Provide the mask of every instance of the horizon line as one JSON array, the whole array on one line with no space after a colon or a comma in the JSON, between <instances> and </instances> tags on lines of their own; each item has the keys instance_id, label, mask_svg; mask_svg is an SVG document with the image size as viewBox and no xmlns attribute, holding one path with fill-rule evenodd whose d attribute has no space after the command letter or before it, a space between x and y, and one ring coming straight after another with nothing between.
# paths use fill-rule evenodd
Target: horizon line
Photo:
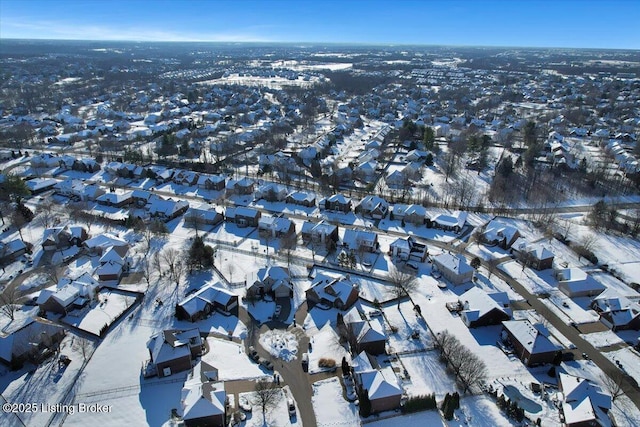
<instances>
[{"instance_id":1,"label":"horizon line","mask_svg":"<svg viewBox=\"0 0 640 427\"><path fill-rule=\"evenodd\" d=\"M147 43L151 44L160 43L191 44L202 43L207 44L250 44L273 45L294 45L298 44L307 45L338 45L345 46L400 47L404 46L423 47L447 47L470 48L506 48L541 49L563 49L586 50L608 50L631 51L640 51L640 48L604 47L582 47L560 46L541 46L501 45L436 44L407 42L398 43L390 42L362 42L350 41L346 42L296 41L270 41L258 40L254 41L248 40L243 41L221 40L137 40L133 39L129 40L123 39L76 39L54 38L28 38L0 37L0 41L64 42L123 43Z\"/></svg>"}]
</instances>

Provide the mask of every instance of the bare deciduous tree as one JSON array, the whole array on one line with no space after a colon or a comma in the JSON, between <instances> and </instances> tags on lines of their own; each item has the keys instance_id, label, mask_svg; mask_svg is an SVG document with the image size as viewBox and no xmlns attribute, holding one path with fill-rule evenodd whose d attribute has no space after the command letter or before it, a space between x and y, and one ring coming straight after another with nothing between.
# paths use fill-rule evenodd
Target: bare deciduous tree
<instances>
[{"instance_id":1,"label":"bare deciduous tree","mask_svg":"<svg viewBox=\"0 0 640 427\"><path fill-rule=\"evenodd\" d=\"M179 286L180 281L185 270L185 264L180 260L181 256L180 252L172 248L168 248L162 252L161 259L167 265L170 280L176 283L176 287Z\"/></svg>"},{"instance_id":2,"label":"bare deciduous tree","mask_svg":"<svg viewBox=\"0 0 640 427\"><path fill-rule=\"evenodd\" d=\"M16 287L7 287L0 295L0 305L1 303L0 312L1 314L7 316L12 322L15 317L15 313L19 307L18 301L19 297L19 294Z\"/></svg>"},{"instance_id":3,"label":"bare deciduous tree","mask_svg":"<svg viewBox=\"0 0 640 427\"><path fill-rule=\"evenodd\" d=\"M392 266L387 276L387 280L391 285L389 292L392 296L398 300L398 308L400 305L400 300L410 294L408 293L415 291L418 285L417 277L399 270Z\"/></svg>"},{"instance_id":4,"label":"bare deciduous tree","mask_svg":"<svg viewBox=\"0 0 640 427\"><path fill-rule=\"evenodd\" d=\"M453 335L446 330L436 335L435 343L436 347L440 350L442 359L450 365L456 377L463 386L463 392L467 392L470 388L483 382L486 376L486 364L481 360L465 346Z\"/></svg>"},{"instance_id":5,"label":"bare deciduous tree","mask_svg":"<svg viewBox=\"0 0 640 427\"><path fill-rule=\"evenodd\" d=\"M273 382L266 378L261 378L256 382L254 404L261 406L264 423L266 426L265 412L269 409L275 406L281 398L281 389Z\"/></svg>"},{"instance_id":6,"label":"bare deciduous tree","mask_svg":"<svg viewBox=\"0 0 640 427\"><path fill-rule=\"evenodd\" d=\"M86 338L77 336L74 340L74 349L79 352L82 356L85 361L94 349L94 345L92 341Z\"/></svg>"},{"instance_id":7,"label":"bare deciduous tree","mask_svg":"<svg viewBox=\"0 0 640 427\"><path fill-rule=\"evenodd\" d=\"M613 402L619 397L624 394L622 386L624 380L624 376L622 372L617 369L609 370L601 375L601 379L604 386L606 390L611 396Z\"/></svg>"}]
</instances>

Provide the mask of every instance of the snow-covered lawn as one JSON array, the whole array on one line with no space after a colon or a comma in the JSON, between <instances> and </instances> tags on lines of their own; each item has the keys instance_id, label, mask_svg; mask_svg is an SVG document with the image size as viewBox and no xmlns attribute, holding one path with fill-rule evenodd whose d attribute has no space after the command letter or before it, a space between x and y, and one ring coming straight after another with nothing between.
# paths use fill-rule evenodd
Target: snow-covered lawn
<instances>
[{"instance_id":1,"label":"snow-covered lawn","mask_svg":"<svg viewBox=\"0 0 640 427\"><path fill-rule=\"evenodd\" d=\"M532 270L528 268L523 269L521 264L514 260L500 264L498 267L500 269L516 280L530 292L533 294L538 294L547 293L555 289L550 283L542 278Z\"/></svg>"},{"instance_id":2,"label":"snow-covered lawn","mask_svg":"<svg viewBox=\"0 0 640 427\"><path fill-rule=\"evenodd\" d=\"M432 337L425 322L421 318L417 316L410 301L407 301L400 304L400 310L396 304L389 305L384 308L384 312L386 320L385 325L389 346L393 352L401 352L426 349L432 345ZM411 339L410 336L415 331L419 332L419 339ZM391 328L397 328L397 332L393 333Z\"/></svg>"},{"instance_id":3,"label":"snow-covered lawn","mask_svg":"<svg viewBox=\"0 0 640 427\"><path fill-rule=\"evenodd\" d=\"M309 360L308 367L309 373L315 373L325 371L330 368L319 367L319 362L322 358L335 360L336 366L340 366L343 356L350 362L350 356L346 349L340 345L338 335L330 324L327 324L315 334L311 335L311 350L308 354Z\"/></svg>"},{"instance_id":4,"label":"snow-covered lawn","mask_svg":"<svg viewBox=\"0 0 640 427\"><path fill-rule=\"evenodd\" d=\"M434 410L424 411L418 413L406 415L401 415L383 420L369 423L367 425L371 427L395 427L418 426L433 427L446 426L438 411Z\"/></svg>"},{"instance_id":5,"label":"snow-covered lawn","mask_svg":"<svg viewBox=\"0 0 640 427\"><path fill-rule=\"evenodd\" d=\"M334 377L329 379L318 381L313 384L313 391L312 402L318 427L331 426L356 426L360 425L360 419L357 406L345 400L342 395L343 391L338 379Z\"/></svg>"},{"instance_id":6,"label":"snow-covered lawn","mask_svg":"<svg viewBox=\"0 0 640 427\"><path fill-rule=\"evenodd\" d=\"M598 332L586 334L580 334L581 337L597 348L606 347L611 345L625 343L622 339L612 331L604 331L602 332Z\"/></svg>"},{"instance_id":7,"label":"snow-covered lawn","mask_svg":"<svg viewBox=\"0 0 640 427\"><path fill-rule=\"evenodd\" d=\"M602 353L603 355L613 362L619 361L623 371L632 377L640 384L640 369L637 368L640 366L640 354L632 348L628 347L623 349L615 351Z\"/></svg>"},{"instance_id":8,"label":"snow-covered lawn","mask_svg":"<svg viewBox=\"0 0 640 427\"><path fill-rule=\"evenodd\" d=\"M218 375L220 380L250 379L255 378L262 377L266 375L257 364L252 362L245 353L243 345L230 341L208 337L207 342L209 347L209 351L201 357L203 361L218 369Z\"/></svg>"},{"instance_id":9,"label":"snow-covered lawn","mask_svg":"<svg viewBox=\"0 0 640 427\"><path fill-rule=\"evenodd\" d=\"M405 390L409 397L424 394L435 393L437 401L443 399L446 393L453 393L456 389L456 385L454 379L447 374L445 365L439 361L439 354L437 350L432 350L425 353L421 353L402 356L400 358L411 379L402 382L402 386Z\"/></svg>"},{"instance_id":10,"label":"snow-covered lawn","mask_svg":"<svg viewBox=\"0 0 640 427\"><path fill-rule=\"evenodd\" d=\"M461 408L455 412L458 419L445 423L449 426L468 426L487 427L512 426L515 424L505 416L500 410L492 399L484 395L475 396L461 397L460 402Z\"/></svg>"},{"instance_id":11,"label":"snow-covered lawn","mask_svg":"<svg viewBox=\"0 0 640 427\"><path fill-rule=\"evenodd\" d=\"M273 356L281 359L285 361L291 361L297 358L298 346L298 341L296 336L290 332L279 330L269 330L261 335L259 339L260 345Z\"/></svg>"},{"instance_id":12,"label":"snow-covered lawn","mask_svg":"<svg viewBox=\"0 0 640 427\"><path fill-rule=\"evenodd\" d=\"M136 297L132 295L119 292L111 289L103 288L98 295L99 302L86 307L82 309L73 311L66 315L61 321L96 335L100 335L100 330L105 326L112 324L116 318L124 312L129 307L135 303Z\"/></svg>"},{"instance_id":13,"label":"snow-covered lawn","mask_svg":"<svg viewBox=\"0 0 640 427\"><path fill-rule=\"evenodd\" d=\"M244 397L252 406L252 413L246 413L247 417L246 421L240 425L247 427L262 427L266 425L283 427L294 426L303 426L296 407L296 416L290 417L288 412L287 399L291 394L287 387L283 387L279 397L273 406L266 410L266 424L263 418L261 408L257 400L254 392L240 393L238 397Z\"/></svg>"}]
</instances>

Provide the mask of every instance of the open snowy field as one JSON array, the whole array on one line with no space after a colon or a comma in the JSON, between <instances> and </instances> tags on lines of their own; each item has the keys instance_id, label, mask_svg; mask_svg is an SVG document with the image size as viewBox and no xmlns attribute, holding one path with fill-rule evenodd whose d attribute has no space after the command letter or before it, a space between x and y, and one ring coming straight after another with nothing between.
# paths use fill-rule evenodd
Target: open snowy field
<instances>
[{"instance_id":1,"label":"open snowy field","mask_svg":"<svg viewBox=\"0 0 640 427\"><path fill-rule=\"evenodd\" d=\"M318 381L313 384L313 393L312 402L318 427L341 426L355 426L360 425L360 418L358 412L358 407L352 403L346 401L343 397L343 390L337 377L324 380Z\"/></svg>"}]
</instances>

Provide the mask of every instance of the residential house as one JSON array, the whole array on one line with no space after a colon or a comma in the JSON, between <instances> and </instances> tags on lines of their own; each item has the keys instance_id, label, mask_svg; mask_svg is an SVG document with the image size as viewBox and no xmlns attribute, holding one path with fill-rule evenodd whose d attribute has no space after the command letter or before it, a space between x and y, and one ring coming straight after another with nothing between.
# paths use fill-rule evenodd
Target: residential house
<instances>
[{"instance_id":1,"label":"residential house","mask_svg":"<svg viewBox=\"0 0 640 427\"><path fill-rule=\"evenodd\" d=\"M350 212L352 208L352 203L351 199L341 194L336 194L321 200L319 204L320 209L333 211L337 211L341 212L346 213Z\"/></svg>"},{"instance_id":2,"label":"residential house","mask_svg":"<svg viewBox=\"0 0 640 427\"><path fill-rule=\"evenodd\" d=\"M376 355L380 355L386 353L386 342L387 338L382 325L378 319L366 320L362 320L357 310L353 309L344 318L345 326L353 337L357 348L352 348L351 352L360 352L365 351L369 354ZM349 343L353 345L354 341Z\"/></svg>"},{"instance_id":3,"label":"residential house","mask_svg":"<svg viewBox=\"0 0 640 427\"><path fill-rule=\"evenodd\" d=\"M202 205L199 207L190 207L186 212L184 216L184 225L187 227L199 228L216 226L224 221L224 215L213 208L209 208L208 205Z\"/></svg>"},{"instance_id":4,"label":"residential house","mask_svg":"<svg viewBox=\"0 0 640 427\"><path fill-rule=\"evenodd\" d=\"M378 368L374 368L366 353L362 352L356 359L356 363L354 367L354 377L358 388L367 393L371 406L372 413L394 410L400 407L403 391L394 372L392 367Z\"/></svg>"},{"instance_id":5,"label":"residential house","mask_svg":"<svg viewBox=\"0 0 640 427\"><path fill-rule=\"evenodd\" d=\"M145 207L149 201L156 197L153 193L145 190L135 189L132 193L133 204L138 207L141 208Z\"/></svg>"},{"instance_id":6,"label":"residential house","mask_svg":"<svg viewBox=\"0 0 640 427\"><path fill-rule=\"evenodd\" d=\"M55 189L56 193L74 200L81 201L91 201L95 200L107 192L97 184L86 185L83 181L75 179L69 179L56 184Z\"/></svg>"},{"instance_id":7,"label":"residential house","mask_svg":"<svg viewBox=\"0 0 640 427\"><path fill-rule=\"evenodd\" d=\"M8 242L0 242L0 265L8 265L19 257L27 252L27 248L24 242L20 239L15 239Z\"/></svg>"},{"instance_id":8,"label":"residential house","mask_svg":"<svg viewBox=\"0 0 640 427\"><path fill-rule=\"evenodd\" d=\"M521 236L519 230L515 227L505 224L498 219L494 219L483 227L480 237L481 241L489 245L497 245L504 249L509 249L517 239Z\"/></svg>"},{"instance_id":9,"label":"residential house","mask_svg":"<svg viewBox=\"0 0 640 427\"><path fill-rule=\"evenodd\" d=\"M355 208L355 212L361 214L365 217L369 217L375 219L381 219L385 218L389 210L389 205L384 199L373 195L369 195L364 198L357 204Z\"/></svg>"},{"instance_id":10,"label":"residential house","mask_svg":"<svg viewBox=\"0 0 640 427\"><path fill-rule=\"evenodd\" d=\"M407 205L401 204L397 204L393 206L392 213L392 219L403 221L406 223L410 223L416 225L424 225L425 223L427 213L426 208L420 205L413 205L415 204Z\"/></svg>"},{"instance_id":11,"label":"residential house","mask_svg":"<svg viewBox=\"0 0 640 427\"><path fill-rule=\"evenodd\" d=\"M35 195L43 193L54 188L58 181L54 179L50 178L33 178L33 179L26 181L26 185L32 195Z\"/></svg>"},{"instance_id":12,"label":"residential house","mask_svg":"<svg viewBox=\"0 0 640 427\"><path fill-rule=\"evenodd\" d=\"M612 397L593 381L563 372L558 372L558 385L560 400L560 415L563 425L570 427L605 426L610 426L614 425L608 413L612 407Z\"/></svg>"},{"instance_id":13,"label":"residential house","mask_svg":"<svg viewBox=\"0 0 640 427\"><path fill-rule=\"evenodd\" d=\"M149 365L152 372L159 377L166 377L175 373L191 369L193 360L198 356L202 354L203 346L203 342L198 328L184 330L165 330L151 337L147 343L147 349L149 350L150 358Z\"/></svg>"},{"instance_id":14,"label":"residential house","mask_svg":"<svg viewBox=\"0 0 640 427\"><path fill-rule=\"evenodd\" d=\"M209 190L221 191L225 189L226 179L225 175L207 175L201 174L198 180L197 184L198 188Z\"/></svg>"},{"instance_id":15,"label":"residential house","mask_svg":"<svg viewBox=\"0 0 640 427\"><path fill-rule=\"evenodd\" d=\"M548 337L548 332L540 325L533 325L526 319L524 320L510 320L502 322L503 330L506 334L506 341L503 333L503 341L509 342L513 347L515 353L522 362L527 366L534 366L543 364L552 363L557 354L562 348L558 345L553 343Z\"/></svg>"},{"instance_id":16,"label":"residential house","mask_svg":"<svg viewBox=\"0 0 640 427\"><path fill-rule=\"evenodd\" d=\"M359 294L358 285L352 281L350 276L345 276L336 278L322 274L319 274L313 279L311 287L306 292L307 301L311 304L322 304L342 310L348 309L357 301Z\"/></svg>"},{"instance_id":17,"label":"residential house","mask_svg":"<svg viewBox=\"0 0 640 427\"><path fill-rule=\"evenodd\" d=\"M519 237L513 244L511 248L511 253L519 260L526 265L536 269L537 270L543 270L552 268L553 264L554 254L541 243L529 244L525 238Z\"/></svg>"},{"instance_id":18,"label":"residential house","mask_svg":"<svg viewBox=\"0 0 640 427\"><path fill-rule=\"evenodd\" d=\"M424 244L418 243L412 235L405 238L399 238L390 244L389 256L405 261L411 260L420 262L424 262L428 255L428 247Z\"/></svg>"},{"instance_id":19,"label":"residential house","mask_svg":"<svg viewBox=\"0 0 640 427\"><path fill-rule=\"evenodd\" d=\"M61 341L65 334L65 329L51 322L45 322L38 320L39 307L32 307L22 306L13 313L13 320L6 316L0 316L0 361L10 366L17 367L21 365L25 360L30 359L39 360L39 357L46 348L51 348Z\"/></svg>"},{"instance_id":20,"label":"residential house","mask_svg":"<svg viewBox=\"0 0 640 427\"><path fill-rule=\"evenodd\" d=\"M150 199L147 205L147 209L151 217L167 222L172 220L185 213L189 207L189 202L182 200L165 199L156 196Z\"/></svg>"},{"instance_id":21,"label":"residential house","mask_svg":"<svg viewBox=\"0 0 640 427\"><path fill-rule=\"evenodd\" d=\"M182 389L181 396L181 415L183 424L187 427L197 427L202 426L221 427L225 427L228 402L224 385L224 382L218 381L218 370L204 361L198 361L189 374Z\"/></svg>"},{"instance_id":22,"label":"residential house","mask_svg":"<svg viewBox=\"0 0 640 427\"><path fill-rule=\"evenodd\" d=\"M471 281L475 270L467 263L466 258L462 255L454 255L447 253L443 253L434 257L433 258L433 263L445 278L453 284L458 285Z\"/></svg>"},{"instance_id":23,"label":"residential house","mask_svg":"<svg viewBox=\"0 0 640 427\"><path fill-rule=\"evenodd\" d=\"M258 226L258 230L260 235L272 238L286 238L295 235L295 223L289 219L281 216L263 216L259 219Z\"/></svg>"},{"instance_id":24,"label":"residential house","mask_svg":"<svg viewBox=\"0 0 640 427\"><path fill-rule=\"evenodd\" d=\"M310 244L308 243L324 245L329 250L336 247L339 237L338 227L323 221L316 223L305 221L301 230L301 234L304 244Z\"/></svg>"},{"instance_id":25,"label":"residential house","mask_svg":"<svg viewBox=\"0 0 640 427\"><path fill-rule=\"evenodd\" d=\"M61 279L57 285L55 290L45 289L41 291L36 301L41 310L64 315L73 310L85 306L89 301L93 299L99 289L100 285L90 274L85 272L80 276L73 280L66 278Z\"/></svg>"},{"instance_id":26,"label":"residential house","mask_svg":"<svg viewBox=\"0 0 640 427\"><path fill-rule=\"evenodd\" d=\"M72 246L81 246L83 242L88 239L88 233L82 226L67 226L63 227L57 227L45 229L43 233L42 244L43 250L48 251L64 250Z\"/></svg>"},{"instance_id":27,"label":"residential house","mask_svg":"<svg viewBox=\"0 0 640 427\"><path fill-rule=\"evenodd\" d=\"M194 293L188 296L176 305L175 315L179 319L188 320L192 322L205 318L215 310L223 314L229 314L234 312L238 306L238 296L218 286L207 284Z\"/></svg>"},{"instance_id":28,"label":"residential house","mask_svg":"<svg viewBox=\"0 0 640 427\"><path fill-rule=\"evenodd\" d=\"M509 299L507 293L503 292L488 293L477 287L473 287L458 298L461 309L460 316L467 327L472 328L483 326L499 324L510 319L512 315Z\"/></svg>"},{"instance_id":29,"label":"residential house","mask_svg":"<svg viewBox=\"0 0 640 427\"><path fill-rule=\"evenodd\" d=\"M458 233L464 228L468 214L468 212L463 211L459 211L449 214L441 213L435 214L430 217L430 222L427 223L428 226L431 225L435 228L437 228Z\"/></svg>"},{"instance_id":30,"label":"residential house","mask_svg":"<svg viewBox=\"0 0 640 427\"><path fill-rule=\"evenodd\" d=\"M183 170L179 170L173 175L172 180L173 182L179 185L189 186L193 186L197 184L199 179L199 174L193 171Z\"/></svg>"},{"instance_id":31,"label":"residential house","mask_svg":"<svg viewBox=\"0 0 640 427\"><path fill-rule=\"evenodd\" d=\"M273 183L266 183L256 189L255 194L255 200L263 199L268 202L279 202L284 201L287 197L288 192L287 188L281 185Z\"/></svg>"},{"instance_id":32,"label":"residential house","mask_svg":"<svg viewBox=\"0 0 640 427\"><path fill-rule=\"evenodd\" d=\"M227 182L226 187L227 192L230 194L245 195L249 195L254 193L255 185L255 181L249 178L245 177L240 180L231 179Z\"/></svg>"},{"instance_id":33,"label":"residential house","mask_svg":"<svg viewBox=\"0 0 640 427\"><path fill-rule=\"evenodd\" d=\"M615 332L622 330L640 330L640 303L631 300L621 295L613 288L609 288L593 299L591 306L600 316L600 321Z\"/></svg>"},{"instance_id":34,"label":"residential house","mask_svg":"<svg viewBox=\"0 0 640 427\"><path fill-rule=\"evenodd\" d=\"M134 202L132 195L133 191L125 191L121 192L120 191L116 192L110 192L100 195L96 200L97 203L102 205L116 207L122 207L130 205Z\"/></svg>"},{"instance_id":35,"label":"residential house","mask_svg":"<svg viewBox=\"0 0 640 427\"><path fill-rule=\"evenodd\" d=\"M288 268L277 266L268 266L258 270L256 277L252 285L247 290L247 296L259 296L261 297L267 294L271 295L275 298L289 298L293 296L293 285L290 278L290 274Z\"/></svg>"},{"instance_id":36,"label":"residential house","mask_svg":"<svg viewBox=\"0 0 640 427\"><path fill-rule=\"evenodd\" d=\"M607 288L584 271L578 268L564 268L555 271L555 276L558 281L558 289L571 298L578 297L599 295Z\"/></svg>"},{"instance_id":37,"label":"residential house","mask_svg":"<svg viewBox=\"0 0 640 427\"><path fill-rule=\"evenodd\" d=\"M342 241L343 245L347 246L352 252L376 252L379 246L377 233L370 231L350 229L345 229L344 235Z\"/></svg>"},{"instance_id":38,"label":"residential house","mask_svg":"<svg viewBox=\"0 0 640 427\"><path fill-rule=\"evenodd\" d=\"M119 281L122 275L128 268L129 264L124 257L119 254L115 247L111 247L104 252L99 261L99 265L96 269L94 274L97 276L99 281Z\"/></svg>"},{"instance_id":39,"label":"residential house","mask_svg":"<svg viewBox=\"0 0 640 427\"><path fill-rule=\"evenodd\" d=\"M83 241L83 245L91 254L103 256L101 255L112 247L123 257L126 256L130 245L122 239L109 233L104 233Z\"/></svg>"},{"instance_id":40,"label":"residential house","mask_svg":"<svg viewBox=\"0 0 640 427\"><path fill-rule=\"evenodd\" d=\"M295 191L288 194L286 198L286 202L292 204L308 207L314 207L316 204L316 198L315 194L298 191Z\"/></svg>"},{"instance_id":41,"label":"residential house","mask_svg":"<svg viewBox=\"0 0 640 427\"><path fill-rule=\"evenodd\" d=\"M261 216L261 212L255 209L247 207L240 206L238 207L228 207L225 212L225 221L234 223L240 227L258 227Z\"/></svg>"}]
</instances>

